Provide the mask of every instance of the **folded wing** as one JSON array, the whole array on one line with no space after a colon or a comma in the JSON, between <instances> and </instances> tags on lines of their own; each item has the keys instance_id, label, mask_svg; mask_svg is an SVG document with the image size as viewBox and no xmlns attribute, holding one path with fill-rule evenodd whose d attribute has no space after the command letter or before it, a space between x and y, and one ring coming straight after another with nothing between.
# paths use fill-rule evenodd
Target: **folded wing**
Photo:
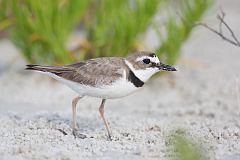
<instances>
[{"instance_id":1,"label":"folded wing","mask_svg":"<svg viewBox=\"0 0 240 160\"><path fill-rule=\"evenodd\" d=\"M118 78L122 77L123 71L123 66L125 66L123 59L117 58L95 58L97 59L93 59L82 62L80 62L73 64L62 66L51 66L31 65L27 65L26 69L31 70L35 70L45 72L49 72L54 74L62 78L82 84L95 86L100 85L104 85L110 84L117 80Z\"/></svg>"}]
</instances>

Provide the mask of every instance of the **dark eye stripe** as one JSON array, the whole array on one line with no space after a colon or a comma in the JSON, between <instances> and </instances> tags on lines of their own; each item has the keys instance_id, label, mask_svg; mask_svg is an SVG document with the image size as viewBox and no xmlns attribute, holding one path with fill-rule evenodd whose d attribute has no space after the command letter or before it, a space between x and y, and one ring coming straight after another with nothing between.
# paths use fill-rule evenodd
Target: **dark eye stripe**
<instances>
[{"instance_id":1,"label":"dark eye stripe","mask_svg":"<svg viewBox=\"0 0 240 160\"><path fill-rule=\"evenodd\" d=\"M151 65L151 67L157 67L157 64L154 62L152 62Z\"/></svg>"}]
</instances>

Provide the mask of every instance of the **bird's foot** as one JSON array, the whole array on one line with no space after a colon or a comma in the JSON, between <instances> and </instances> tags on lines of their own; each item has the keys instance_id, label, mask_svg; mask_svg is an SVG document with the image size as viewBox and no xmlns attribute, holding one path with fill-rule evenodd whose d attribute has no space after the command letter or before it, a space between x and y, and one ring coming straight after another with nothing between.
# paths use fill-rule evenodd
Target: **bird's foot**
<instances>
[{"instance_id":1,"label":"bird's foot","mask_svg":"<svg viewBox=\"0 0 240 160\"><path fill-rule=\"evenodd\" d=\"M83 139L87 138L87 136L83 134L81 134L79 130L75 129L74 128L72 132L75 138L79 138Z\"/></svg>"},{"instance_id":2,"label":"bird's foot","mask_svg":"<svg viewBox=\"0 0 240 160\"><path fill-rule=\"evenodd\" d=\"M108 141L112 141L112 136L109 134L107 138Z\"/></svg>"}]
</instances>

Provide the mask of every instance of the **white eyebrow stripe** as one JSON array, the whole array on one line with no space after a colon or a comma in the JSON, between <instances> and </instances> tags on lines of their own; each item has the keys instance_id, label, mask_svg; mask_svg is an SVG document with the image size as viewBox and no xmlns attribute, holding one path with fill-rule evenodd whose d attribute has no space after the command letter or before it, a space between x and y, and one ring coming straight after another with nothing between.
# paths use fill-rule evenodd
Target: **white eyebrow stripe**
<instances>
[{"instance_id":1,"label":"white eyebrow stripe","mask_svg":"<svg viewBox=\"0 0 240 160\"><path fill-rule=\"evenodd\" d=\"M136 59L136 63L138 61L142 61L142 60L150 57L146 56L141 56L143 57L139 57Z\"/></svg>"},{"instance_id":2,"label":"white eyebrow stripe","mask_svg":"<svg viewBox=\"0 0 240 160\"><path fill-rule=\"evenodd\" d=\"M151 57L147 56L143 56L138 58L137 57L136 61L142 61L142 60L147 58L151 60L149 61L156 63L160 63L159 59L157 58L159 57Z\"/></svg>"}]
</instances>

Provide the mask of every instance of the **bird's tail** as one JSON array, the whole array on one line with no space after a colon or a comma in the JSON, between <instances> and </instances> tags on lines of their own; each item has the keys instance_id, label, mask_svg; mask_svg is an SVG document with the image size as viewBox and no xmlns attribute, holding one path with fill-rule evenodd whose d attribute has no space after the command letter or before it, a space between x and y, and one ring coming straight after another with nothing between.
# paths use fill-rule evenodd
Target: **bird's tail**
<instances>
[{"instance_id":1,"label":"bird's tail","mask_svg":"<svg viewBox=\"0 0 240 160\"><path fill-rule=\"evenodd\" d=\"M32 65L26 65L26 68L24 69L28 70L32 70L46 72L50 72L50 71L52 67L48 66L34 65L30 64Z\"/></svg>"},{"instance_id":2,"label":"bird's tail","mask_svg":"<svg viewBox=\"0 0 240 160\"><path fill-rule=\"evenodd\" d=\"M34 65L26 65L26 68L24 69L29 70L44 72L47 72L55 74L59 76L64 73L68 72L72 72L73 70L70 68L69 68L62 66L63 67L59 66L50 66Z\"/></svg>"}]
</instances>

